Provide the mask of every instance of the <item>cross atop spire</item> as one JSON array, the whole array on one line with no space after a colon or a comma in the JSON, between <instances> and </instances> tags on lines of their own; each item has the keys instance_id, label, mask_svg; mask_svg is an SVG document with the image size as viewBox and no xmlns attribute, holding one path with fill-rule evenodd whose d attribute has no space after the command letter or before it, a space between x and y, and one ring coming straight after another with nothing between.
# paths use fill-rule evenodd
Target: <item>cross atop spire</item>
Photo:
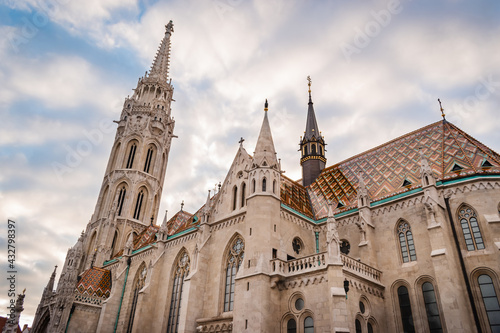
<instances>
[{"instance_id":1,"label":"cross atop spire","mask_svg":"<svg viewBox=\"0 0 500 333\"><path fill-rule=\"evenodd\" d=\"M443 119L445 122L446 118L445 120L444 108L443 110L442 105L440 100L438 97L438 101L440 106L440 110L442 114Z\"/></svg>"},{"instance_id":2,"label":"cross atop spire","mask_svg":"<svg viewBox=\"0 0 500 333\"><path fill-rule=\"evenodd\" d=\"M309 103L311 103L312 105L311 90L311 85L312 81L310 76L307 76L308 84L309 90L308 88L309 96Z\"/></svg>"},{"instance_id":3,"label":"cross atop spire","mask_svg":"<svg viewBox=\"0 0 500 333\"><path fill-rule=\"evenodd\" d=\"M165 27L166 29L164 37L159 47L149 73L149 78L156 78L161 81L166 81L167 79L169 67L170 49L170 37L174 31L173 26L173 21L171 20Z\"/></svg>"}]
</instances>

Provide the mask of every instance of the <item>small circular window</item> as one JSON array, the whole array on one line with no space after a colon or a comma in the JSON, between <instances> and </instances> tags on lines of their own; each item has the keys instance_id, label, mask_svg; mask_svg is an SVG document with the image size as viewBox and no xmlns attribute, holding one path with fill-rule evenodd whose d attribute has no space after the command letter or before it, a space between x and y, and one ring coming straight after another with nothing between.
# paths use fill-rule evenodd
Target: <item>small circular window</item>
<instances>
[{"instance_id":1,"label":"small circular window","mask_svg":"<svg viewBox=\"0 0 500 333\"><path fill-rule=\"evenodd\" d=\"M299 311L301 311L304 307L304 300L302 298L298 298L295 302L295 308Z\"/></svg>"},{"instance_id":2,"label":"small circular window","mask_svg":"<svg viewBox=\"0 0 500 333\"><path fill-rule=\"evenodd\" d=\"M303 247L303 244L300 238L297 237L293 239L292 244L293 251L297 254L299 254L301 251Z\"/></svg>"},{"instance_id":3,"label":"small circular window","mask_svg":"<svg viewBox=\"0 0 500 333\"><path fill-rule=\"evenodd\" d=\"M350 251L350 245L348 241L346 240L342 240L340 244L340 250L343 254L348 255Z\"/></svg>"}]
</instances>

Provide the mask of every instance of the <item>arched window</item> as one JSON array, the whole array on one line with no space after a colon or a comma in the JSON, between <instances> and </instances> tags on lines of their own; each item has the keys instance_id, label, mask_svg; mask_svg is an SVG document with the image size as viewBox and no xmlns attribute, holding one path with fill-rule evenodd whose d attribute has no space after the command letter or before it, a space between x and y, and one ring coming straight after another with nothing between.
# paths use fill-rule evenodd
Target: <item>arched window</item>
<instances>
[{"instance_id":1,"label":"arched window","mask_svg":"<svg viewBox=\"0 0 500 333\"><path fill-rule=\"evenodd\" d=\"M129 153L126 166L127 169L132 168L134 160L137 147L136 143L134 142L130 147Z\"/></svg>"},{"instance_id":2,"label":"arched window","mask_svg":"<svg viewBox=\"0 0 500 333\"><path fill-rule=\"evenodd\" d=\"M237 186L234 186L233 189L233 205L232 210L235 210L237 207Z\"/></svg>"},{"instance_id":3,"label":"arched window","mask_svg":"<svg viewBox=\"0 0 500 333\"><path fill-rule=\"evenodd\" d=\"M255 193L256 187L256 182L254 178L252 181L252 193Z\"/></svg>"},{"instance_id":4,"label":"arched window","mask_svg":"<svg viewBox=\"0 0 500 333\"><path fill-rule=\"evenodd\" d=\"M154 153L154 149L151 147L147 150L146 158L143 171L147 173L149 173L151 166Z\"/></svg>"},{"instance_id":5,"label":"arched window","mask_svg":"<svg viewBox=\"0 0 500 333\"><path fill-rule=\"evenodd\" d=\"M241 207L244 207L245 206L246 196L245 198L246 194L246 183L243 183L241 187Z\"/></svg>"},{"instance_id":6,"label":"arched window","mask_svg":"<svg viewBox=\"0 0 500 333\"><path fill-rule=\"evenodd\" d=\"M144 287L147 274L147 270L145 265L143 263L142 268L139 268L136 278L136 281L134 285L134 289L132 295L132 299L129 316L129 320L127 328L127 333L133 332L132 331L134 320L135 312L136 310L139 291Z\"/></svg>"},{"instance_id":7,"label":"arched window","mask_svg":"<svg viewBox=\"0 0 500 333\"><path fill-rule=\"evenodd\" d=\"M405 286L400 286L397 291L398 295L400 310L402 323L403 325L403 329L405 333L415 333L415 330L413 322L411 306L408 290Z\"/></svg>"},{"instance_id":8,"label":"arched window","mask_svg":"<svg viewBox=\"0 0 500 333\"><path fill-rule=\"evenodd\" d=\"M304 148L304 155L305 157L308 153L307 145L305 145Z\"/></svg>"},{"instance_id":9,"label":"arched window","mask_svg":"<svg viewBox=\"0 0 500 333\"><path fill-rule=\"evenodd\" d=\"M459 209L458 214L466 245L468 250L471 251L483 249L485 248L483 240L479 226L476 212L473 208L467 205L462 205Z\"/></svg>"},{"instance_id":10,"label":"arched window","mask_svg":"<svg viewBox=\"0 0 500 333\"><path fill-rule=\"evenodd\" d=\"M403 220L399 223L398 228L398 234L403 262L416 261L416 254L414 242L413 237L409 223Z\"/></svg>"},{"instance_id":11,"label":"arched window","mask_svg":"<svg viewBox=\"0 0 500 333\"><path fill-rule=\"evenodd\" d=\"M292 318L288 320L287 325L287 333L297 333L297 327L295 319Z\"/></svg>"},{"instance_id":12,"label":"arched window","mask_svg":"<svg viewBox=\"0 0 500 333\"><path fill-rule=\"evenodd\" d=\"M120 190L118 198L118 203L117 207L118 207L117 215L120 216L121 216L122 211L123 207L123 204L125 200L126 190L125 186L122 186L122 187Z\"/></svg>"},{"instance_id":13,"label":"arched window","mask_svg":"<svg viewBox=\"0 0 500 333\"><path fill-rule=\"evenodd\" d=\"M371 324L369 321L367 325L368 333L372 333L374 332L372 324Z\"/></svg>"},{"instance_id":14,"label":"arched window","mask_svg":"<svg viewBox=\"0 0 500 333\"><path fill-rule=\"evenodd\" d=\"M481 294L486 312L491 330L493 332L500 332L500 307L496 292L494 286L493 282L490 276L486 274L483 274L478 277L478 283L480 288Z\"/></svg>"},{"instance_id":15,"label":"arched window","mask_svg":"<svg viewBox=\"0 0 500 333\"><path fill-rule=\"evenodd\" d=\"M425 282L422 286L423 295L429 327L431 333L440 333L443 331L442 328L437 301L433 285L429 282Z\"/></svg>"},{"instance_id":16,"label":"arched window","mask_svg":"<svg viewBox=\"0 0 500 333\"><path fill-rule=\"evenodd\" d=\"M276 192L276 180L273 180L273 194L277 193Z\"/></svg>"},{"instance_id":17,"label":"arched window","mask_svg":"<svg viewBox=\"0 0 500 333\"><path fill-rule=\"evenodd\" d=\"M244 255L244 241L239 237L234 240L231 246L229 254L227 258L226 265L225 273L226 273L225 285L224 308L224 312L231 311L233 310L234 303L235 281L235 277L238 270L240 266L243 261Z\"/></svg>"},{"instance_id":18,"label":"arched window","mask_svg":"<svg viewBox=\"0 0 500 333\"><path fill-rule=\"evenodd\" d=\"M115 248L118 237L118 233L119 232L115 231L112 243L111 250L110 258L112 258L114 253Z\"/></svg>"},{"instance_id":19,"label":"arched window","mask_svg":"<svg viewBox=\"0 0 500 333\"><path fill-rule=\"evenodd\" d=\"M187 253L185 251L178 261L177 265L175 269L175 275L173 281L170 306L168 323L167 328L167 333L174 333L178 332L180 310L181 306L182 295L184 279L188 276L190 267L190 259Z\"/></svg>"},{"instance_id":20,"label":"arched window","mask_svg":"<svg viewBox=\"0 0 500 333\"><path fill-rule=\"evenodd\" d=\"M266 185L267 181L265 177L262 181L262 192L266 192Z\"/></svg>"},{"instance_id":21,"label":"arched window","mask_svg":"<svg viewBox=\"0 0 500 333\"><path fill-rule=\"evenodd\" d=\"M93 256L96 250L96 238L97 232L94 232L92 235L89 245L88 254L88 258L93 258Z\"/></svg>"},{"instance_id":22,"label":"arched window","mask_svg":"<svg viewBox=\"0 0 500 333\"><path fill-rule=\"evenodd\" d=\"M316 145L314 144L313 143L311 147L312 153L311 151L312 155L314 155L316 154Z\"/></svg>"},{"instance_id":23,"label":"arched window","mask_svg":"<svg viewBox=\"0 0 500 333\"><path fill-rule=\"evenodd\" d=\"M142 204L143 202L144 192L142 189L137 196L136 204L133 217L135 219L140 219Z\"/></svg>"},{"instance_id":24,"label":"arched window","mask_svg":"<svg viewBox=\"0 0 500 333\"><path fill-rule=\"evenodd\" d=\"M355 327L356 333L362 333L361 323L357 318L355 321Z\"/></svg>"},{"instance_id":25,"label":"arched window","mask_svg":"<svg viewBox=\"0 0 500 333\"><path fill-rule=\"evenodd\" d=\"M304 323L304 333L314 333L314 321L312 317L309 316L305 318Z\"/></svg>"},{"instance_id":26,"label":"arched window","mask_svg":"<svg viewBox=\"0 0 500 333\"><path fill-rule=\"evenodd\" d=\"M108 171L109 171L113 170L116 166L117 159L120 152L120 150L121 144L118 142L114 149L112 158L109 164L109 166Z\"/></svg>"}]
</instances>

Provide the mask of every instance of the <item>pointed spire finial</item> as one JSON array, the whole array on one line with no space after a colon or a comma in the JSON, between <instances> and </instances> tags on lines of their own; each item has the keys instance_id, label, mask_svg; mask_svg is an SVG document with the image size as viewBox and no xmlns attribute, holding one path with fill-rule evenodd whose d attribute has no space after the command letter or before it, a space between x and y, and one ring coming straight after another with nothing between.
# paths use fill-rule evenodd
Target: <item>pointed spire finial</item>
<instances>
[{"instance_id":1,"label":"pointed spire finial","mask_svg":"<svg viewBox=\"0 0 500 333\"><path fill-rule=\"evenodd\" d=\"M162 228L164 226L166 227L168 221L167 217L168 213L168 210L165 210L165 214L164 219L162 224Z\"/></svg>"},{"instance_id":2,"label":"pointed spire finial","mask_svg":"<svg viewBox=\"0 0 500 333\"><path fill-rule=\"evenodd\" d=\"M183 211L184 204L184 200L182 200L181 205L181 211Z\"/></svg>"},{"instance_id":3,"label":"pointed spire finial","mask_svg":"<svg viewBox=\"0 0 500 333\"><path fill-rule=\"evenodd\" d=\"M440 110L442 114L443 120L447 120L445 118L444 108L443 110L442 105L440 100L438 97L438 101L440 106Z\"/></svg>"},{"instance_id":4,"label":"pointed spire finial","mask_svg":"<svg viewBox=\"0 0 500 333\"><path fill-rule=\"evenodd\" d=\"M308 88L309 98L309 103L312 103L311 90L311 85L312 81L310 76L307 76L308 86L309 90Z\"/></svg>"},{"instance_id":5,"label":"pointed spire finial","mask_svg":"<svg viewBox=\"0 0 500 333\"><path fill-rule=\"evenodd\" d=\"M268 102L266 98L265 102L264 111L268 111Z\"/></svg>"}]
</instances>

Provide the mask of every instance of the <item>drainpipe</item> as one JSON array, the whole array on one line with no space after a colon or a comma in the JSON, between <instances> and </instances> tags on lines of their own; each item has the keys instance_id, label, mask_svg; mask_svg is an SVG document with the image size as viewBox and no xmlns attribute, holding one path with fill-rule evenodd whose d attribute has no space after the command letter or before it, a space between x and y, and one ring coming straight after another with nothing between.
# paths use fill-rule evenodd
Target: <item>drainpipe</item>
<instances>
[{"instance_id":1,"label":"drainpipe","mask_svg":"<svg viewBox=\"0 0 500 333\"><path fill-rule=\"evenodd\" d=\"M121 295L118 311L114 327L113 333L116 333L118 322L121 310L122 303L126 286L129 270L131 262L131 258L129 257L127 260L127 268L124 283Z\"/></svg>"},{"instance_id":2,"label":"drainpipe","mask_svg":"<svg viewBox=\"0 0 500 333\"><path fill-rule=\"evenodd\" d=\"M480 322L477 311L474 301L470 284L464 261L459 243L458 238L450 208L449 202L449 198L445 197L444 199L451 227L456 248L457 248L458 254L459 259L462 272L465 282L468 296L471 306L476 326L478 333L482 333Z\"/></svg>"}]
</instances>

